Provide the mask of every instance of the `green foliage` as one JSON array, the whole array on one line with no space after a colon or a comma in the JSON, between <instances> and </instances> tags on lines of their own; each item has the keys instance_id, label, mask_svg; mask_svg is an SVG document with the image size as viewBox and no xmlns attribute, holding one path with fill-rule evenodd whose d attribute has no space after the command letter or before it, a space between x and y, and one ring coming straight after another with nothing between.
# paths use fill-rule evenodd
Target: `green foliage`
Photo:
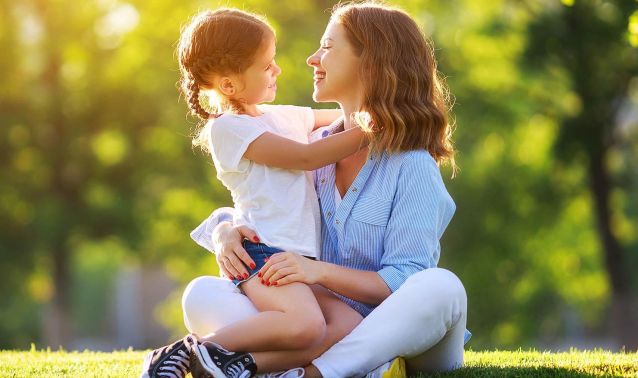
<instances>
[{"instance_id":1,"label":"green foliage","mask_svg":"<svg viewBox=\"0 0 638 378\"><path fill-rule=\"evenodd\" d=\"M629 109L635 109L636 102L632 95L631 84L638 72L638 52L627 38L627 30L634 30L632 18L638 5L630 0L604 1L579 0L553 10L538 10L537 15L530 24L525 66L537 70L542 69L562 71L570 81L576 105L572 111L563 117L553 149L559 165L576 165L586 167L587 179L607 275L610 286L614 334L624 344L636 349L638 334L638 312L636 290L638 283L632 271L630 253L637 251L632 223L636 221L635 213L623 204L625 196L636 192L634 163L637 154L631 150L631 134L635 135L636 118L627 117Z\"/></svg>"},{"instance_id":2,"label":"green foliage","mask_svg":"<svg viewBox=\"0 0 638 378\"><path fill-rule=\"evenodd\" d=\"M316 48L334 0L299 0L280 6L265 0L204 2L199 0L173 1L20 1L0 0L0 70L4 73L0 85L0 247L3 304L0 308L0 347L25 346L29 340L41 341L43 311L62 291L71 295L67 305L77 334L92 335L105 327L106 317L99 317L109 300L118 268L162 262L181 287L157 308L156 315L178 335L184 332L179 305L180 291L189 280L201 274L217 274L213 256L191 242L188 233L216 207L232 204L229 194L216 179L210 157L193 151L189 139L199 123L186 116L187 109L176 88L178 73L174 50L181 26L197 11L209 7L236 5L266 15L278 33L278 62L282 68L277 102L330 108L335 105L311 103L311 72L304 61ZM604 328L610 293L587 187L587 169L577 157L574 164L557 164L556 146L567 146L563 121L580 116L583 107L568 69L530 69L547 61L534 59L528 50L530 38L552 33L556 25L542 22L536 2L403 0L390 2L405 7L434 41L439 65L455 98L456 142L460 175L452 181L449 169L443 168L446 183L457 205L457 212L443 239L441 265L459 274L468 291L473 348L555 343L567 334L568 318L574 314L583 330L594 332ZM638 169L636 133L620 137L622 147L610 159L623 181L613 195L617 230L628 248L638 249ZM619 40L604 58L591 59L601 75L594 80L603 83L622 65L637 66ZM635 38L635 22L610 15L607 28L625 28L627 45ZM559 11L565 6L580 7L578 2L546 1L548 10ZM638 79L627 80L630 100L638 104ZM551 40L538 48L560 50L569 40ZM58 281L57 266L67 267L68 281ZM627 265L638 267L638 254L633 254ZM469 361L479 361L480 354L468 354ZM534 365L520 374L536 374ZM585 133L579 140L588 141L595 137ZM483 374L476 363L474 373Z\"/></svg>"}]
</instances>

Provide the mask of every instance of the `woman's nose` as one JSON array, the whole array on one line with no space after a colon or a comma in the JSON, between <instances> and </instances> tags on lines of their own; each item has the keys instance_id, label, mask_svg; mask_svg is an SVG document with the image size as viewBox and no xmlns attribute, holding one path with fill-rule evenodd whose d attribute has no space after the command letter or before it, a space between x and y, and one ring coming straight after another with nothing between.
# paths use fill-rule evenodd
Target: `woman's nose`
<instances>
[{"instance_id":1,"label":"woman's nose","mask_svg":"<svg viewBox=\"0 0 638 378\"><path fill-rule=\"evenodd\" d=\"M318 49L315 53L308 57L306 61L307 65L312 66L318 66L320 58L319 55L320 50Z\"/></svg>"}]
</instances>

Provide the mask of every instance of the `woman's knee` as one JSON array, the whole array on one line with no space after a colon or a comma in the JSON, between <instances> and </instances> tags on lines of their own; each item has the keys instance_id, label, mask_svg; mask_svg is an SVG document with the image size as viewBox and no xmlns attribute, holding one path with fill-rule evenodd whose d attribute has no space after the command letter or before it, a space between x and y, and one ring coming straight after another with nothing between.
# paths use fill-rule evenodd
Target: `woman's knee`
<instances>
[{"instance_id":1,"label":"woman's knee","mask_svg":"<svg viewBox=\"0 0 638 378\"><path fill-rule=\"evenodd\" d=\"M182 297L182 307L185 326L191 332L201 335L205 335L234 322L257 313L257 311L249 300L228 280L210 276L203 276L192 280L186 288Z\"/></svg>"},{"instance_id":2,"label":"woman's knee","mask_svg":"<svg viewBox=\"0 0 638 378\"><path fill-rule=\"evenodd\" d=\"M189 313L200 308L203 302L211 300L211 297L222 293L239 293L239 291L230 281L212 276L201 276L192 280L187 286L182 296L182 306L184 313Z\"/></svg>"},{"instance_id":3,"label":"woman's knee","mask_svg":"<svg viewBox=\"0 0 638 378\"><path fill-rule=\"evenodd\" d=\"M465 289L459 278L453 273L448 270L439 268L432 268L415 274L409 278L400 290L405 290L407 298L414 303L429 304L426 306L417 306L423 312L423 316L431 316L438 317L443 314L450 315L444 317L449 328L454 326L459 320L467 315L467 297Z\"/></svg>"},{"instance_id":4,"label":"woman's knee","mask_svg":"<svg viewBox=\"0 0 638 378\"><path fill-rule=\"evenodd\" d=\"M447 299L459 302L466 303L467 299L466 291L460 279L452 272L448 270L440 268L431 268L414 274L407 279L404 285L408 288L413 286L419 289L414 291L416 295L422 294L424 300L431 299L432 293L437 293L438 297ZM429 290L421 290L426 288Z\"/></svg>"}]
</instances>

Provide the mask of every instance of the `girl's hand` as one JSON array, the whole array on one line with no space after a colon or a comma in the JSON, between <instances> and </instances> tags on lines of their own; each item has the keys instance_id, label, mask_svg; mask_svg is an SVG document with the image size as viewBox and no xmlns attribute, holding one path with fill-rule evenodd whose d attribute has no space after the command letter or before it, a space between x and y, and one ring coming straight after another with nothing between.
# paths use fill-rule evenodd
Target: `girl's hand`
<instances>
[{"instance_id":1,"label":"girl's hand","mask_svg":"<svg viewBox=\"0 0 638 378\"><path fill-rule=\"evenodd\" d=\"M248 273L246 266L251 267L252 270L256 265L242 246L242 241L246 238L255 243L260 242L254 231L244 226L235 226L230 222L222 222L214 229L213 236L214 245L222 246L216 254L216 260L220 269L225 276L234 279L243 279L248 278Z\"/></svg>"},{"instance_id":2,"label":"girl's hand","mask_svg":"<svg viewBox=\"0 0 638 378\"><path fill-rule=\"evenodd\" d=\"M296 253L290 252L281 252L273 255L262 268L258 274L258 277L261 277L262 283L268 286L280 286L294 282L300 282L308 284L314 284L318 282L319 278L319 267L316 261L311 260Z\"/></svg>"}]
</instances>

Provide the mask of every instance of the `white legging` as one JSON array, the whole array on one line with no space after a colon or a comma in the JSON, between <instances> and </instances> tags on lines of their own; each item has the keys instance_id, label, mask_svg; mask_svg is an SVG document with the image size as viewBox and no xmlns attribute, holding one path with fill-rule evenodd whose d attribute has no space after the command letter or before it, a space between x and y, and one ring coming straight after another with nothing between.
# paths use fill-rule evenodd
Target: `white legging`
<instances>
[{"instance_id":1,"label":"white legging","mask_svg":"<svg viewBox=\"0 0 638 378\"><path fill-rule=\"evenodd\" d=\"M450 271L438 268L432 268L417 273L408 278L404 284L373 311L349 334L313 362L325 378L359 377L397 356L405 356L409 372L436 372L447 371L460 367L463 363L464 342L467 314L467 299L465 290L460 280ZM258 312L248 298L228 280L210 276L203 276L192 281L185 290L182 301L185 324L189 331L201 335L212 333L229 324L253 315Z\"/></svg>"}]
</instances>

